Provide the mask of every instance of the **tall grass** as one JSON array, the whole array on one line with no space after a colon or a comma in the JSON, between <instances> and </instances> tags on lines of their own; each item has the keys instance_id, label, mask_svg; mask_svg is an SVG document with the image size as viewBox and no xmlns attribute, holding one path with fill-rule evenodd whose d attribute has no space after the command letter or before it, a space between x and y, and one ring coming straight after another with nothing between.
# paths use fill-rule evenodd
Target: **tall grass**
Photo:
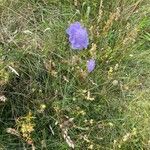
<instances>
[{"instance_id":1,"label":"tall grass","mask_svg":"<svg viewBox=\"0 0 150 150\"><path fill-rule=\"evenodd\" d=\"M149 17L150 9L150 4L148 0L131 0L127 1L123 0L95 0L91 1L67 0L21 0L23 1L2 0L0 3L0 28L1 32L0 37L0 56L1 54L0 64L0 149L49 149L64 150L70 147L81 150L87 149L102 150L118 149L127 150L133 149L134 150L144 149L148 150L150 147L150 106L149 102L150 68L150 37L149 28L150 24ZM90 40L90 44L87 50L80 51L74 51L70 48L65 31L69 24L75 21L80 21L88 30ZM96 68L90 75L86 70L86 60L92 57L96 58Z\"/></svg>"}]
</instances>

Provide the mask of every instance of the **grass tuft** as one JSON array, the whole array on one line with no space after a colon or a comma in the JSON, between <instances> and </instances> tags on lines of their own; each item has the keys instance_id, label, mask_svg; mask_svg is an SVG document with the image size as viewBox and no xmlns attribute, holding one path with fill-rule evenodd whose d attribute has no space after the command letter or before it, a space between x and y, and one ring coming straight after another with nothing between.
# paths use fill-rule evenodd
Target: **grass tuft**
<instances>
[{"instance_id":1,"label":"grass tuft","mask_svg":"<svg viewBox=\"0 0 150 150\"><path fill-rule=\"evenodd\" d=\"M26 0L19 1L7 0L1 0L0 3L0 99L0 149L8 149L12 150L19 149L49 149L63 150L75 147L74 149L115 150L143 149L148 150L150 146L150 106L149 102L150 66L150 53L149 12L150 4L148 0L132 0L128 1L108 0L103 1L95 0L91 1L67 0L62 1L58 0ZM90 41L88 49L81 51L72 51L68 42L68 38L65 31L71 22L80 21L88 30ZM95 58L96 62L96 67L94 71L89 74L86 69L86 61L91 58Z\"/></svg>"}]
</instances>

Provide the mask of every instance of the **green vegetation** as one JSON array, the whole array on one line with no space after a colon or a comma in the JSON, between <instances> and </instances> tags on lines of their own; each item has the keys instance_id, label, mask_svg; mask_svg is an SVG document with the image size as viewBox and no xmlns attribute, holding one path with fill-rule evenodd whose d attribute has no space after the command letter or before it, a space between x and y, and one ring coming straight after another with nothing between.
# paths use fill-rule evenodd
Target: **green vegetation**
<instances>
[{"instance_id":1,"label":"green vegetation","mask_svg":"<svg viewBox=\"0 0 150 150\"><path fill-rule=\"evenodd\" d=\"M19 150L26 149L65 150L75 146L76 150L85 150L89 149L98 150L148 150L150 146L150 69L150 20L149 16L150 12L150 0L63 0L0 0L0 150ZM70 48L65 30L73 21L80 21L88 30L90 41L88 49L81 51L75 51ZM96 57L96 68L92 73L88 73L86 69L86 61L92 57Z\"/></svg>"}]
</instances>

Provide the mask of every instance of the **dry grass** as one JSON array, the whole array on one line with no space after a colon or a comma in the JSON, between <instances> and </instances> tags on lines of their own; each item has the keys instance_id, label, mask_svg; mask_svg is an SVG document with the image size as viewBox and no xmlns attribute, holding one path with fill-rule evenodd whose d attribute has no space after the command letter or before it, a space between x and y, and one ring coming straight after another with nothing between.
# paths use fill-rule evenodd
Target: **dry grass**
<instances>
[{"instance_id":1,"label":"dry grass","mask_svg":"<svg viewBox=\"0 0 150 150\"><path fill-rule=\"evenodd\" d=\"M149 11L148 6L150 1L134 0L126 1L110 0L102 1L96 0L83 2L76 0L72 1L68 0L63 1L55 0L50 1L46 0L6 1L4 0L0 2L0 31L0 53L1 57L0 62L0 121L1 125L0 130L0 149L33 149L58 149L62 150L71 147L77 149L89 149L100 150L120 149L124 150L149 149L150 145L149 133L150 129L149 125L150 121L149 89L150 79L149 43L150 39L149 34L149 27L150 25L148 15ZM65 31L69 24L76 20L80 21L89 29L90 44L88 49L80 52L72 51L69 46ZM96 59L96 69L90 74L86 72L86 61L91 57Z\"/></svg>"}]
</instances>

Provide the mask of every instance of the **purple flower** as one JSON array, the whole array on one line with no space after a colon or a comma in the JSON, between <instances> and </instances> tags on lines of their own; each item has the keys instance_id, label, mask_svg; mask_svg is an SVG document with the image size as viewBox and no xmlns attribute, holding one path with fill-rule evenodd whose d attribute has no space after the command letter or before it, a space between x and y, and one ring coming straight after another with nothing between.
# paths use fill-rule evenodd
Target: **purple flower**
<instances>
[{"instance_id":1,"label":"purple flower","mask_svg":"<svg viewBox=\"0 0 150 150\"><path fill-rule=\"evenodd\" d=\"M81 50L88 47L89 41L88 34L86 28L85 28L78 22L76 22L70 25L70 26L66 31L66 32L69 36L69 41L71 44L72 49L77 49Z\"/></svg>"},{"instance_id":2,"label":"purple flower","mask_svg":"<svg viewBox=\"0 0 150 150\"><path fill-rule=\"evenodd\" d=\"M89 73L93 71L95 67L96 63L95 65L95 60L93 59L89 59L87 62L87 69Z\"/></svg>"}]
</instances>

